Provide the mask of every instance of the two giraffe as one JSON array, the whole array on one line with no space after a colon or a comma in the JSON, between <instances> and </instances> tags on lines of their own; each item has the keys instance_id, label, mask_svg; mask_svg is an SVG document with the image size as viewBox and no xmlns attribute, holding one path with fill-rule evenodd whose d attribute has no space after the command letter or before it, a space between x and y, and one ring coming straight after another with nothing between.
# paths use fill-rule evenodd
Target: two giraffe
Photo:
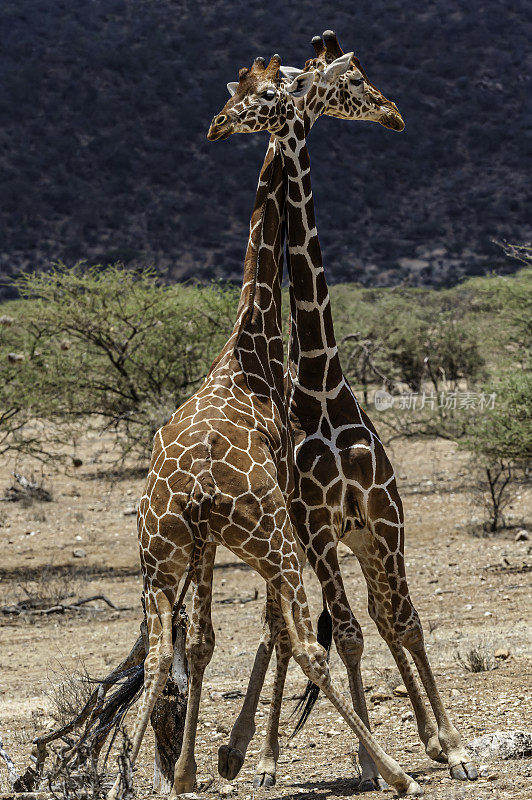
<instances>
[{"instance_id":1,"label":"two giraffe","mask_svg":"<svg viewBox=\"0 0 532 800\"><path fill-rule=\"evenodd\" d=\"M360 670L363 639L345 592L337 555L338 541L343 541L358 558L367 584L369 611L393 655L411 699L419 732L429 757L448 763L453 778L473 780L478 776L443 706L426 654L420 621L409 595L404 566L404 521L401 501L390 462L373 425L356 400L341 369L315 222L305 137L320 113L350 119L370 119L398 131L405 127L397 108L376 89L353 54L344 55L333 32L328 31L313 40L317 58L307 62L304 71L317 70L317 77L334 62L347 59L348 67L337 81L321 87L318 81L300 102L304 127L295 138L280 139L281 155L288 178L287 203L291 318L287 391L287 401L295 443L295 489L291 506L296 535L322 586L325 605L332 617L332 632L338 652L346 666L354 708L369 726ZM243 708L233 728L229 744L220 748L219 769L229 779L237 774L254 731L253 717L276 636L267 609L266 622ZM277 668L271 711L254 785L273 786L278 752L278 726L283 686L291 650L286 636L276 642ZM213 123L216 136L243 129L240 118L247 97L230 101ZM374 762L360 745L361 787L383 786ZM404 650L411 652L437 721L429 717ZM302 71L282 68L295 80Z\"/></svg>"},{"instance_id":2,"label":"two giraffe","mask_svg":"<svg viewBox=\"0 0 532 800\"><path fill-rule=\"evenodd\" d=\"M280 665L293 655L309 679L321 688L354 731L378 770L402 794L421 794L420 788L375 742L363 720L349 708L330 679L325 653L314 639L302 582L298 548L289 512L293 491L293 444L283 386L283 359L280 316L280 290L283 208L287 202L289 230L296 230L299 213L304 230L313 231L308 164L303 174L300 167L308 158L304 139L311 119L299 110L293 98L304 94L316 80L310 109L318 115L326 106L327 85L347 71L350 58L332 59L318 75L307 72L295 77L287 87L278 81L279 57L274 57L267 68L257 59L250 70L241 70L231 109L237 108L243 130L268 130L274 134L261 174L251 225L241 298L233 334L212 367L202 387L156 435L146 489L139 507L139 530L149 648L145 664L145 690L133 736L131 758L135 760L155 700L164 687L172 657L171 617L180 579L189 566L194 591L187 651L190 669L189 698L182 751L175 770L174 794L192 790L195 777L194 745L203 673L215 646L210 615L212 572L216 544L224 544L261 574L267 582L271 643L276 639ZM291 353L301 352L291 383L295 394L303 359L319 355L303 344L302 330L292 333ZM309 298L301 300L301 310L324 318L324 297L314 309ZM292 288L297 282L293 256L302 255L300 243L291 245ZM306 437L304 425L297 429L296 457ZM333 375L331 343L327 343L327 375ZM211 138L225 138L230 132L211 129ZM289 175L288 198L282 176L283 164ZM302 325L296 305L292 309L293 321ZM283 674L275 693L282 695ZM116 797L118 782L110 793Z\"/></svg>"},{"instance_id":3,"label":"two giraffe","mask_svg":"<svg viewBox=\"0 0 532 800\"><path fill-rule=\"evenodd\" d=\"M317 684L344 718L371 755L386 780L401 794L421 795L421 788L375 741L362 720L353 712L331 681L326 654L314 637L301 572L300 554L289 512L293 488L293 444L285 399L281 315L282 216L285 202L284 183L277 174L282 165L274 156L280 140L301 137L302 123L294 98L308 90L315 76L298 77L287 86L278 84L280 57L273 57L267 68L257 59L250 70L241 70L236 99L244 96L255 101L243 111L274 135L261 176L251 223L242 290L233 333L200 388L156 434L146 488L139 504L138 525L149 649L145 661L145 687L132 737L131 760L135 761L155 702L164 687L172 659L172 608L178 596L178 585L189 567L193 593L187 652L190 673L188 704L181 752L175 770L173 794L179 794L192 790L196 773L194 748L203 676L214 650L214 632L211 620L212 575L216 545L223 544L258 572L267 582L271 614L290 641L290 651L309 680ZM117 798L121 786L118 778L108 796Z\"/></svg>"}]
</instances>

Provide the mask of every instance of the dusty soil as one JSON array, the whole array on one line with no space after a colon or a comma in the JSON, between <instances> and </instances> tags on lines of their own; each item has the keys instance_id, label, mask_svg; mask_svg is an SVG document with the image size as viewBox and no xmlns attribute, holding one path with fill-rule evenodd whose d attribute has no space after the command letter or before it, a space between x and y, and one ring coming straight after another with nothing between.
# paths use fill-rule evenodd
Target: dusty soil
<instances>
[{"instance_id":1,"label":"dusty soil","mask_svg":"<svg viewBox=\"0 0 532 800\"><path fill-rule=\"evenodd\" d=\"M483 512L474 505L473 481L467 460L448 442L396 442L391 452L405 504L407 524L406 549L411 591L425 628L427 647L446 705L466 741L497 729L532 729L530 634L532 541L514 542L515 533L531 515L532 491L521 488L510 512L516 527L491 538L472 535ZM70 671L82 661L92 675L102 676L128 652L139 630L141 587L134 516L125 513L134 506L144 484L141 473L114 473L95 461L96 442L88 441L82 453L83 465L67 474L44 471L44 484L53 491L53 502L0 503L1 579L0 606L16 602L30 592L53 595L68 588L77 598L102 593L125 611L114 611L95 601L100 610L72 612L42 618L1 616L0 720L4 744L21 770L26 766L31 739L51 723L50 682L60 681L59 665ZM200 797L216 796L224 785L216 770L217 748L225 742L242 700L219 697L228 690L245 690L259 634L264 595L263 581L226 551L219 551L215 576L213 614L218 647L206 674L197 746ZM293 740L287 739L293 723L288 717L306 681L293 662L288 674L277 787L253 793L251 781L265 725L272 678L270 669L259 707L257 733L233 792L243 800L267 798L347 798L356 795L356 742L345 724L324 698L320 700L305 730ZM423 784L427 797L470 800L532 798L532 761L493 761L487 764L487 775L472 786L451 782L445 767L429 761L418 740L413 720L401 720L410 707L407 699L397 697L379 704L368 701L373 729L381 745ZM369 697L375 688L399 684L391 658L367 614L365 588L356 560L344 549L341 561L343 575L365 635L363 674ZM507 648L511 655L493 671L469 673L456 661L456 654L479 644L490 654L497 648ZM144 743L135 777L138 796L149 797L154 743L150 731ZM12 469L30 475L29 463L5 463L0 472L0 494L13 483ZM304 570L313 612L319 612L320 593L312 572ZM347 694L346 680L338 656L332 654L332 673ZM0 763L0 790L7 791L6 771ZM81 548L86 554L75 558L72 552Z\"/></svg>"}]
</instances>

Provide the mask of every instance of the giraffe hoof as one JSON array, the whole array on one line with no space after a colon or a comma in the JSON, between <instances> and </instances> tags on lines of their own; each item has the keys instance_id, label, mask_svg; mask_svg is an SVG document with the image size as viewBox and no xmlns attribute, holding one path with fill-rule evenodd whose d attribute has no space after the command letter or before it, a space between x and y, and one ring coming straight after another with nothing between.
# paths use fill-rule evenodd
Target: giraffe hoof
<instances>
[{"instance_id":1,"label":"giraffe hoof","mask_svg":"<svg viewBox=\"0 0 532 800\"><path fill-rule=\"evenodd\" d=\"M368 778L361 780L357 787L357 791L359 792L382 791L389 790L389 786L383 778L379 776L375 776L377 777Z\"/></svg>"},{"instance_id":2,"label":"giraffe hoof","mask_svg":"<svg viewBox=\"0 0 532 800\"><path fill-rule=\"evenodd\" d=\"M183 794L190 793L193 791L195 784L195 773L192 777L191 775L185 776L186 775L175 777L173 784L169 797L172 800Z\"/></svg>"},{"instance_id":3,"label":"giraffe hoof","mask_svg":"<svg viewBox=\"0 0 532 800\"><path fill-rule=\"evenodd\" d=\"M244 762L245 755L238 749L227 745L223 745L219 748L218 755L218 771L221 776L228 780L234 779L238 774Z\"/></svg>"},{"instance_id":4,"label":"giraffe hoof","mask_svg":"<svg viewBox=\"0 0 532 800\"><path fill-rule=\"evenodd\" d=\"M399 797L410 796L414 796L418 797L423 796L424 792L420 785L413 779L411 778L408 784L406 789L396 790Z\"/></svg>"},{"instance_id":5,"label":"giraffe hoof","mask_svg":"<svg viewBox=\"0 0 532 800\"><path fill-rule=\"evenodd\" d=\"M478 777L478 773L476 768L472 762L462 762L451 767L450 770L451 777L456 780L466 781L468 780L475 781Z\"/></svg>"},{"instance_id":6,"label":"giraffe hoof","mask_svg":"<svg viewBox=\"0 0 532 800\"><path fill-rule=\"evenodd\" d=\"M426 744L425 751L428 756L434 761L441 763L447 763L447 758L444 752L441 747L437 733L435 733L428 741Z\"/></svg>"},{"instance_id":7,"label":"giraffe hoof","mask_svg":"<svg viewBox=\"0 0 532 800\"><path fill-rule=\"evenodd\" d=\"M276 776L265 772L257 774L254 778L253 783L253 788L270 788L274 786L276 782Z\"/></svg>"}]
</instances>

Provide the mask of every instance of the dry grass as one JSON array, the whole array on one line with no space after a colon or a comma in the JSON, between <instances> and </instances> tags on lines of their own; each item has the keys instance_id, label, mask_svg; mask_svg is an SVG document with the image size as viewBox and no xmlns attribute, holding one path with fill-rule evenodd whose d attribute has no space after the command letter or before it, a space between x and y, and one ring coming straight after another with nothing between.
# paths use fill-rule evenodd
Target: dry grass
<instances>
[{"instance_id":1,"label":"dry grass","mask_svg":"<svg viewBox=\"0 0 532 800\"><path fill-rule=\"evenodd\" d=\"M56 605L69 598L80 596L81 584L81 579L79 575L66 572L59 574L53 563L43 566L38 578L19 579L15 592L17 603L29 609L44 609Z\"/></svg>"},{"instance_id":2,"label":"dry grass","mask_svg":"<svg viewBox=\"0 0 532 800\"><path fill-rule=\"evenodd\" d=\"M87 702L95 686L94 682L89 675L83 660L79 658L77 668L73 669L66 667L58 660L48 676L49 686L45 693L51 704L51 715L59 727L66 725L77 715Z\"/></svg>"},{"instance_id":3,"label":"dry grass","mask_svg":"<svg viewBox=\"0 0 532 800\"><path fill-rule=\"evenodd\" d=\"M491 671L498 668L498 664L494 656L492 643L488 639L484 638L476 644L467 647L463 650L457 650L455 656L456 662L466 671L472 673L477 673Z\"/></svg>"}]
</instances>

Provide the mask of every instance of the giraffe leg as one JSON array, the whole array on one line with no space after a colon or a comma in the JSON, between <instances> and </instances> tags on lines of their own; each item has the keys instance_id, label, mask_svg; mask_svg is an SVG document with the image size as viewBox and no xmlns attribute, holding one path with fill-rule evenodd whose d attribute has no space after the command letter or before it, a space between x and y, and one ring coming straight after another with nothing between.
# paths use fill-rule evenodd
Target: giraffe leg
<instances>
[{"instance_id":1,"label":"giraffe leg","mask_svg":"<svg viewBox=\"0 0 532 800\"><path fill-rule=\"evenodd\" d=\"M308 554L309 561L317 574L321 575L323 593L329 607L332 619L333 636L336 648L346 668L353 705L355 711L370 732L370 725L362 679L360 663L364 647L362 630L349 604L339 566L336 548L328 548L326 553L317 553L314 547ZM358 789L364 791L387 788L375 764L364 745L360 742L358 754L361 771L361 776Z\"/></svg>"},{"instance_id":2,"label":"giraffe leg","mask_svg":"<svg viewBox=\"0 0 532 800\"><path fill-rule=\"evenodd\" d=\"M382 560L378 554L366 557L358 553L358 559L367 584L368 596L368 612L375 623L380 634L388 646L397 666L409 695L416 718L419 735L429 757L438 762L445 763L446 759L438 738L438 732L435 722L430 718L420 693L418 685L396 631L394 620L392 597L393 593L390 587L390 582Z\"/></svg>"},{"instance_id":3,"label":"giraffe leg","mask_svg":"<svg viewBox=\"0 0 532 800\"><path fill-rule=\"evenodd\" d=\"M235 778L243 765L248 746L255 733L255 716L266 673L271 657L275 640L276 631L273 627L272 616L272 603L269 588L267 588L267 597L264 615L264 622L260 640L242 708L233 726L228 744L220 747L218 753L218 771L221 776L230 780Z\"/></svg>"},{"instance_id":4,"label":"giraffe leg","mask_svg":"<svg viewBox=\"0 0 532 800\"><path fill-rule=\"evenodd\" d=\"M279 591L281 608L291 641L293 656L309 680L313 681L327 697L349 725L376 765L380 773L388 783L394 787L400 796L409 795L422 795L421 787L403 771L397 762L385 753L375 740L358 715L347 705L340 692L332 683L325 650L317 642L311 626L307 602L303 586L300 566L295 552L284 555L282 569L282 583Z\"/></svg>"},{"instance_id":5,"label":"giraffe leg","mask_svg":"<svg viewBox=\"0 0 532 800\"><path fill-rule=\"evenodd\" d=\"M283 693L287 670L291 655L291 649L290 642L285 632L276 639L276 672L274 682L265 738L261 749L261 753L253 783L254 788L274 787L276 780L276 770L279 753L279 723Z\"/></svg>"},{"instance_id":6,"label":"giraffe leg","mask_svg":"<svg viewBox=\"0 0 532 800\"><path fill-rule=\"evenodd\" d=\"M351 694L354 708L370 732L370 726L361 673L360 657L356 663L353 661L358 657L356 651L346 652L346 659L350 657L354 659L347 669L347 661L341 656L346 666L348 673ZM373 760L364 746L360 742L358 754L361 771L361 775L358 790L360 791L383 790L388 788Z\"/></svg>"},{"instance_id":7,"label":"giraffe leg","mask_svg":"<svg viewBox=\"0 0 532 800\"><path fill-rule=\"evenodd\" d=\"M194 755L198 717L204 671L211 659L214 649L215 637L211 619L212 585L213 568L216 549L216 544L197 543L193 563L195 582L191 618L187 634L186 651L189 670L189 692L181 752L175 767L171 797L192 791L195 783L197 767Z\"/></svg>"},{"instance_id":8,"label":"giraffe leg","mask_svg":"<svg viewBox=\"0 0 532 800\"><path fill-rule=\"evenodd\" d=\"M436 719L438 739L441 749L447 760L452 778L460 780L475 780L479 775L464 747L459 733L450 720L441 700L425 649L423 632L419 617L409 595L404 562L403 550L397 537L397 531L390 532L390 527L382 522L374 525L381 558L380 567L378 558L371 559L371 563L381 578L374 596L381 598L378 602L389 603L388 619L401 645L409 651L414 661ZM434 754L437 748L433 732L425 744ZM385 578L388 591L383 592ZM392 568L385 568L388 563L394 564ZM416 682L411 681L411 686Z\"/></svg>"},{"instance_id":9,"label":"giraffe leg","mask_svg":"<svg viewBox=\"0 0 532 800\"><path fill-rule=\"evenodd\" d=\"M419 687L400 641L395 632L389 625L389 617L383 619L382 610L371 599L369 605L370 613L382 637L388 646L397 666L410 699L416 719L419 736L425 747L425 751L431 759L440 763L446 763L447 759L441 747L438 736L438 730L434 720L430 717L420 692Z\"/></svg>"},{"instance_id":10,"label":"giraffe leg","mask_svg":"<svg viewBox=\"0 0 532 800\"><path fill-rule=\"evenodd\" d=\"M407 631L402 637L402 642L411 654L433 710L438 727L438 738L448 763L451 777L457 780L476 780L478 776L478 771L464 747L460 734L451 721L441 699L431 667L425 650L421 626L418 631Z\"/></svg>"},{"instance_id":11,"label":"giraffe leg","mask_svg":"<svg viewBox=\"0 0 532 800\"><path fill-rule=\"evenodd\" d=\"M396 663L412 705L420 738L424 745L426 754L433 760L439 763L447 763L447 757L441 746L436 725L428 713L416 680L403 648L398 640L395 638L386 642Z\"/></svg>"},{"instance_id":12,"label":"giraffe leg","mask_svg":"<svg viewBox=\"0 0 532 800\"><path fill-rule=\"evenodd\" d=\"M274 520L274 526L269 535L263 527L261 541L268 546L268 557L258 557L253 542L236 545L234 541L221 535L220 540L254 569L267 581L278 604L287 629L293 656L308 679L315 683L347 722L368 752L385 780L395 788L399 795L422 796L421 787L403 771L397 762L385 753L372 736L358 715L348 706L338 688L332 684L325 649L317 642L311 625L309 609L303 583L301 566L290 519L284 502L284 498L278 487L273 486L266 492L267 487L262 485L262 503L263 517Z\"/></svg>"},{"instance_id":13,"label":"giraffe leg","mask_svg":"<svg viewBox=\"0 0 532 800\"><path fill-rule=\"evenodd\" d=\"M173 658L172 627L172 603L161 589L149 588L145 595L149 648L144 664L145 673L144 682L144 693L138 711L137 718L132 736L132 743L130 756L131 764L135 763L142 741L143 737L156 701L164 688ZM121 779L119 775L108 795L108 800L115 800L119 795L121 787Z\"/></svg>"},{"instance_id":14,"label":"giraffe leg","mask_svg":"<svg viewBox=\"0 0 532 800\"><path fill-rule=\"evenodd\" d=\"M220 774L227 779L233 779L238 773L244 761L247 748L255 732L255 715L274 643L276 647L276 671L265 738L261 750L261 754L254 781L255 788L274 786L276 779L276 766L279 753L278 730L284 684L291 651L288 636L280 634L280 629L284 629L284 623L268 588L268 596L265 612L265 620L261 637L248 687L241 711L233 727L228 745L222 745L218 752L218 769Z\"/></svg>"}]
</instances>

